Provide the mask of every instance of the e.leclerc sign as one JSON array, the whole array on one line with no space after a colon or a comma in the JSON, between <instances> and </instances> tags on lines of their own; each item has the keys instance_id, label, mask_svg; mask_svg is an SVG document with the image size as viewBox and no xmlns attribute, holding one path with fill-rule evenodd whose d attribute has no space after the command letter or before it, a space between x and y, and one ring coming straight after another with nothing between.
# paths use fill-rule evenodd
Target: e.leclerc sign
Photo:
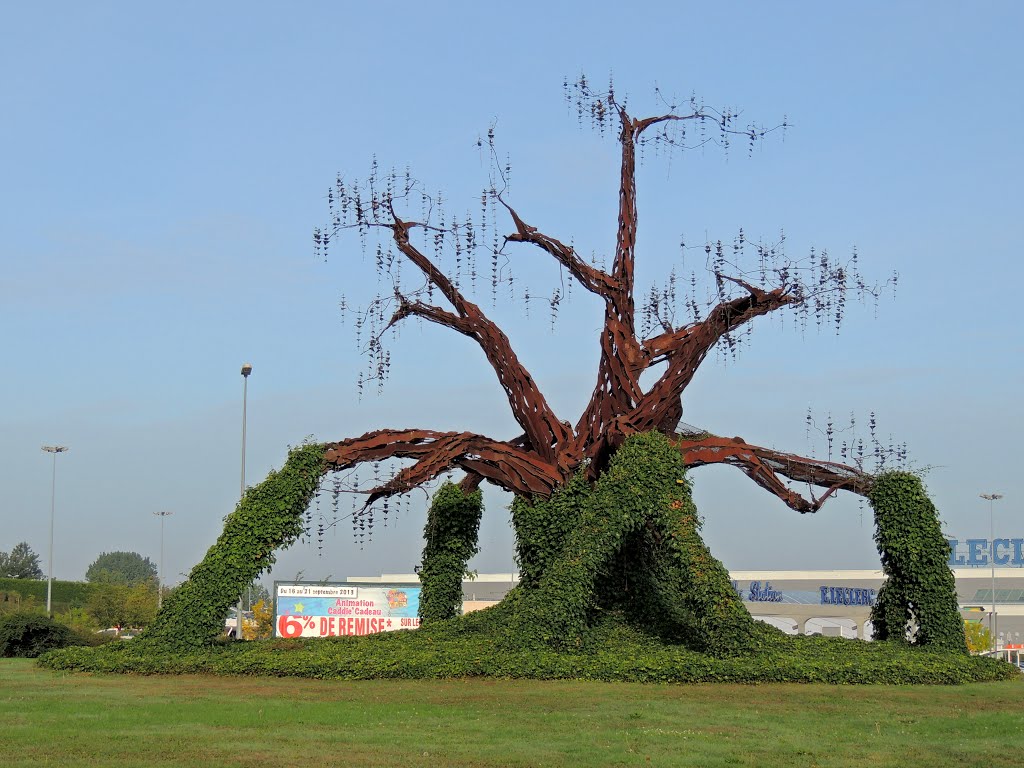
<instances>
[{"instance_id":1,"label":"e.leclerc sign","mask_svg":"<svg viewBox=\"0 0 1024 768\"><path fill-rule=\"evenodd\" d=\"M1003 567L1024 567L1024 538L967 539L963 541L953 538L948 538L950 549L950 557L948 563L951 568L960 567L979 567L993 565Z\"/></svg>"},{"instance_id":2,"label":"e.leclerc sign","mask_svg":"<svg viewBox=\"0 0 1024 768\"><path fill-rule=\"evenodd\" d=\"M733 581L732 585L743 601L759 603L784 603L800 605L810 605L815 604L849 606L873 606L877 596L877 590L871 587L820 585L817 590L797 589L781 589L767 581L750 581L747 589L743 589L738 581Z\"/></svg>"}]
</instances>

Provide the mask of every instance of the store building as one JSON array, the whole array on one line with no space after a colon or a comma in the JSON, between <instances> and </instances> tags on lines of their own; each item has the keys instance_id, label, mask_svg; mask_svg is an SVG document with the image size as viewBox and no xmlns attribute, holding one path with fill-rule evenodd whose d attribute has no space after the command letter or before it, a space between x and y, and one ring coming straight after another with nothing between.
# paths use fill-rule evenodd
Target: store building
<instances>
[{"instance_id":1,"label":"store building","mask_svg":"<svg viewBox=\"0 0 1024 768\"><path fill-rule=\"evenodd\" d=\"M790 633L836 635L869 639L871 635L870 610L884 581L882 570L779 570L745 571L738 570L730 573L733 584L751 614ZM997 539L950 540L950 566L955 577L958 603L964 619L979 621L992 628L999 647L1024 643L1024 539ZM463 583L464 611L477 610L498 603L518 581L518 573L481 574ZM417 574L382 574L378 576L351 576L349 582L398 584L419 584Z\"/></svg>"}]
</instances>

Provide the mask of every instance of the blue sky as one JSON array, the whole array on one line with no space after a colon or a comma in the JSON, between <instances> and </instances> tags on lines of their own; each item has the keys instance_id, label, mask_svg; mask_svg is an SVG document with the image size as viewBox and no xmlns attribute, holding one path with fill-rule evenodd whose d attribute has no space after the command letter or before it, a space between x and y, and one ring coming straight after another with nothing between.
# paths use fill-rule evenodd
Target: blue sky
<instances>
[{"instance_id":1,"label":"blue sky","mask_svg":"<svg viewBox=\"0 0 1024 768\"><path fill-rule=\"evenodd\" d=\"M640 285L668 272L680 240L786 233L791 256L821 246L842 254L856 246L868 275L901 274L896 297L851 312L839 337L764 319L738 362L707 362L686 396L686 419L717 432L800 453L823 451L805 437L804 413L878 415L882 432L908 444L952 536L987 536L988 510L978 493L998 490L997 531L1024 536L1015 438L1021 431L1022 352L1017 291L1024 276L1017 244L1022 172L1019 33L1024 15L1018 2L861 4L649 3L627 17L618 3L388 4L178 3L161 7L101 3L7 6L0 14L0 260L0 324L5 374L0 383L0 550L25 539L46 558L51 463L39 446L63 442L72 450L59 458L55 576L78 579L101 551L124 549L159 556L159 510L167 510L165 571L172 582L198 562L238 498L242 362L251 362L247 480L254 484L305 436L332 441L383 426L476 430L503 439L516 433L501 392L478 350L440 329L409 327L395 345L393 377L382 396L355 397L360 358L336 305L376 280L354 240L324 263L314 258L310 232L326 220L325 194L336 173L364 176L374 154L383 166L405 167L465 211L487 178L474 142L492 121L514 168L513 202L535 223L586 251L608 252L615 233L615 146L577 129L562 100L561 80L582 70L600 82L611 72L637 112L655 109L652 86L730 106L767 125L786 117L793 127L753 153L700 152L644 165L640 177ZM731 568L875 567L870 518L853 499L839 499L813 517L800 517L726 467L693 473L711 549ZM574 422L592 388L601 307L577 290L556 332L515 305L493 310L557 411ZM274 578L341 576L410 570L420 557L423 504L418 503L361 550L343 525L319 554L315 543L282 552ZM476 568L497 572L513 567L506 497L490 493ZM559 274L536 253L520 253L522 272L540 292L549 292Z\"/></svg>"}]
</instances>

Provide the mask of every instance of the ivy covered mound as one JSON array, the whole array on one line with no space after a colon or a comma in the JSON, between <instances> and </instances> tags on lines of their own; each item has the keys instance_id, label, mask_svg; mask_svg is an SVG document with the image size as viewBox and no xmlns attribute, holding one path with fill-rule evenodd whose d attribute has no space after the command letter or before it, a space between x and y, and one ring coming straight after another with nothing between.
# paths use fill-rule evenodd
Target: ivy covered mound
<instances>
[{"instance_id":1,"label":"ivy covered mound","mask_svg":"<svg viewBox=\"0 0 1024 768\"><path fill-rule=\"evenodd\" d=\"M117 672L282 675L345 679L472 677L698 682L702 681L876 683L957 683L1013 677L1013 666L965 654L962 633L951 641L940 631L917 634L913 645L895 630L897 622L927 620L915 613L914 578L905 578L887 610L891 641L870 643L838 638L791 637L750 617L730 583L726 570L705 548L678 450L663 436L653 433L627 439L596 484L578 477L548 500L516 500L513 509L522 582L498 606L464 616L455 616L467 560L474 554L481 507L480 496L449 485L438 491L428 517L423 568L423 625L420 629L360 637L218 643L221 619L241 588L272 562L275 536L285 546L300 534L302 517L322 472L317 445L293 450L284 469L248 491L218 541L149 631L130 642L94 649L66 649L44 655L40 663L56 669Z\"/></svg>"}]
</instances>

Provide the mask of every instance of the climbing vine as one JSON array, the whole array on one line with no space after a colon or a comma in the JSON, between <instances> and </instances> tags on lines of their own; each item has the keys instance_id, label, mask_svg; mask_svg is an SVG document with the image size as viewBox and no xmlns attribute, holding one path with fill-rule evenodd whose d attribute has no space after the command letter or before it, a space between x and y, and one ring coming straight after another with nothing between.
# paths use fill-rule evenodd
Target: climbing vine
<instances>
[{"instance_id":1,"label":"climbing vine","mask_svg":"<svg viewBox=\"0 0 1024 768\"><path fill-rule=\"evenodd\" d=\"M918 477L906 472L894 471L878 475L868 496L875 515L876 528L875 539L887 579L879 591L871 616L875 638L967 653L963 621L959 613L954 577L948 566L948 542L942 534L936 510Z\"/></svg>"},{"instance_id":2,"label":"climbing vine","mask_svg":"<svg viewBox=\"0 0 1024 768\"><path fill-rule=\"evenodd\" d=\"M462 583L469 559L478 551L477 543L479 526L483 508L481 490L466 493L458 486L450 482L444 484L433 497L424 531L425 544L419 576L422 585L419 604L419 615L423 624L460 615L463 599Z\"/></svg>"},{"instance_id":3,"label":"climbing vine","mask_svg":"<svg viewBox=\"0 0 1024 768\"><path fill-rule=\"evenodd\" d=\"M324 472L324 445L308 444L291 450L283 467L273 472L261 483L248 489L234 511L226 518L222 534L183 584L168 598L154 622L135 643L159 646L168 649L186 649L210 644L223 630L224 617L245 587L275 562L275 551L292 543L304 532L304 516Z\"/></svg>"},{"instance_id":4,"label":"climbing vine","mask_svg":"<svg viewBox=\"0 0 1024 768\"><path fill-rule=\"evenodd\" d=\"M657 432L628 437L592 489L581 474L548 500L516 500L513 512L523 584L509 597L513 631L508 635L517 643L537 642L558 647L580 647L589 628L610 612L625 614L633 625L694 649L722 656L754 649L775 632L766 625L756 625L732 587L724 566L710 554L699 535L700 521L693 504L680 453L669 439Z\"/></svg>"}]
</instances>

